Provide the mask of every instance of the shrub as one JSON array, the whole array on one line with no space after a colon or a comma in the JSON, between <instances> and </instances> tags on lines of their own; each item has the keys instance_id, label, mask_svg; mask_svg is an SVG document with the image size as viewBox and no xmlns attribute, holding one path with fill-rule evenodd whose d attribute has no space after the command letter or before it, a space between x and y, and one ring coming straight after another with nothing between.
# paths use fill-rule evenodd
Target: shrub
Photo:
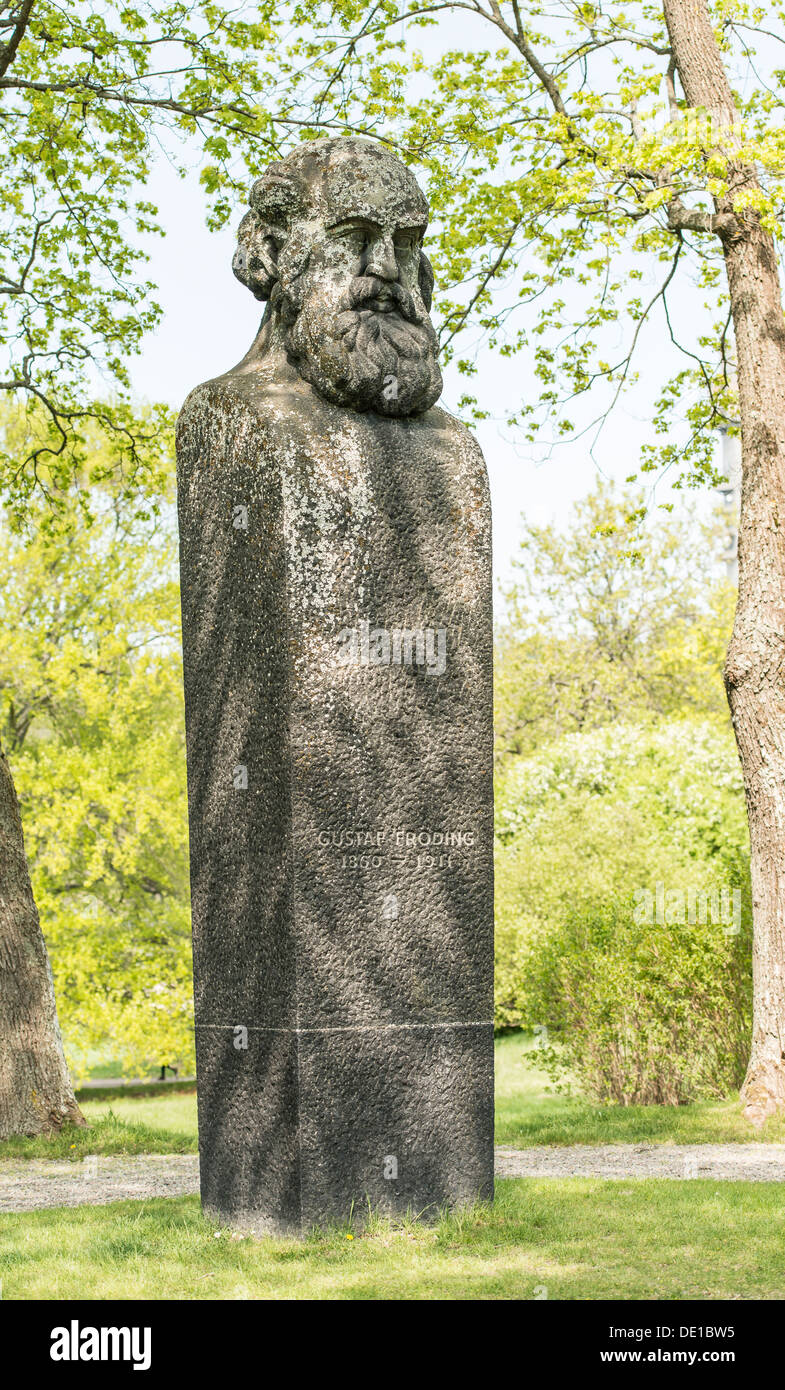
<instances>
[{"instance_id":1,"label":"shrub","mask_svg":"<svg viewBox=\"0 0 785 1390\"><path fill-rule=\"evenodd\" d=\"M514 759L497 795L497 1027L544 1025L561 1044L547 1055L554 1075L570 1071L594 1098L622 1103L679 1103L702 1096L726 1094L741 1083L750 1032L751 964L748 845L740 772L730 730L694 721L672 721L658 725L621 725L563 738L532 757ZM740 922L727 919L734 889L740 894ZM717 911L720 889L728 896L722 922Z\"/></svg>"},{"instance_id":2,"label":"shrub","mask_svg":"<svg viewBox=\"0 0 785 1390\"><path fill-rule=\"evenodd\" d=\"M706 921L653 921L643 918L640 902L618 899L605 904L583 904L554 928L535 931L525 954L522 973L532 1024L547 1025L552 1043L537 1055L554 1081L570 1073L594 1100L624 1104L682 1104L702 1097L726 1095L742 1083L749 1048L751 983L749 927L743 923L738 933L706 913Z\"/></svg>"}]
</instances>

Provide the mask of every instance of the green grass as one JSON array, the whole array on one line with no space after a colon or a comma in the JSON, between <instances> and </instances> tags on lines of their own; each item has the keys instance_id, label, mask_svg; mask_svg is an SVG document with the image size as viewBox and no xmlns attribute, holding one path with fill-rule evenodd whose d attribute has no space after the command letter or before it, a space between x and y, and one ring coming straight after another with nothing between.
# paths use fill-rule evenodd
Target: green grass
<instances>
[{"instance_id":1,"label":"green grass","mask_svg":"<svg viewBox=\"0 0 785 1390\"><path fill-rule=\"evenodd\" d=\"M499 1182L495 1205L444 1218L437 1224L372 1220L366 1229L346 1228L311 1236L305 1241L238 1238L206 1221L195 1198L113 1203L109 1206L65 1208L0 1216L0 1276L3 1299L99 1298L224 1299L536 1299L785 1299L785 1270L781 1255L785 1230L781 1184L708 1181L548 1179ZM512 1034L497 1042L497 1137L501 1143L701 1142L785 1137L785 1124L770 1124L761 1137L743 1123L737 1101L707 1102L677 1109L604 1107L550 1092L546 1078L527 1064L530 1040ZM85 1155L196 1151L196 1107L194 1090L143 1090L82 1098L88 1129L71 1129L51 1139L13 1140L0 1145L0 1157L47 1157L81 1160Z\"/></svg>"},{"instance_id":2,"label":"green grass","mask_svg":"<svg viewBox=\"0 0 785 1390\"><path fill-rule=\"evenodd\" d=\"M408 1299L612 1299L784 1299L785 1277L782 1258L785 1224L780 1184L715 1183L707 1180L622 1182L573 1179L499 1182L495 1205L444 1219L437 1224L373 1222L366 1231L334 1230L303 1241L239 1238L220 1232L201 1215L197 1198L115 1203L109 1206L51 1210L0 1217L0 1271L3 1299Z\"/></svg>"},{"instance_id":3,"label":"green grass","mask_svg":"<svg viewBox=\"0 0 785 1390\"><path fill-rule=\"evenodd\" d=\"M123 1071L122 1064L117 1061L110 1060L89 1067L89 1074L91 1078L100 1079L121 1079L123 1075Z\"/></svg>"},{"instance_id":4,"label":"green grass","mask_svg":"<svg viewBox=\"0 0 785 1390\"><path fill-rule=\"evenodd\" d=\"M681 1107L625 1107L596 1105L579 1097L554 1094L545 1076L531 1066L532 1042L518 1033L498 1039L496 1046L497 1142L519 1147L542 1144L609 1143L699 1143L760 1140L785 1141L785 1120L770 1120L762 1131L755 1131L743 1120L737 1099L703 1102ZM132 1154L150 1152L195 1152L197 1147L196 1090L171 1087L165 1090L115 1091L109 1097L83 1092L79 1103L90 1127L83 1129L71 1128L52 1138L14 1139L0 1143L0 1158L41 1157L82 1159L87 1154Z\"/></svg>"},{"instance_id":5,"label":"green grass","mask_svg":"<svg viewBox=\"0 0 785 1390\"><path fill-rule=\"evenodd\" d=\"M138 1098L128 1097L115 1097L110 1101L94 1099L80 1104L83 1113L90 1124L110 1112L120 1121L137 1124L153 1132L162 1129L175 1133L190 1141L183 1149L174 1150L184 1152L195 1148L197 1129L196 1092L193 1087L186 1093L168 1093Z\"/></svg>"},{"instance_id":6,"label":"green grass","mask_svg":"<svg viewBox=\"0 0 785 1390\"><path fill-rule=\"evenodd\" d=\"M0 1143L0 1159L23 1158L41 1158L82 1160L86 1155L122 1155L152 1153L187 1153L197 1151L195 1091L184 1095L135 1100L126 1098L116 1101L91 1101L80 1104L88 1127L67 1126L57 1135L31 1138L16 1137Z\"/></svg>"},{"instance_id":7,"label":"green grass","mask_svg":"<svg viewBox=\"0 0 785 1390\"><path fill-rule=\"evenodd\" d=\"M763 1141L785 1142L785 1119L771 1119L762 1130L756 1131L743 1118L737 1096L723 1101L703 1101L680 1107L598 1105L579 1096L555 1094L545 1075L531 1066L532 1043L520 1034L511 1034L496 1040L496 1142L522 1148L542 1144L674 1143L687 1144Z\"/></svg>"}]
</instances>

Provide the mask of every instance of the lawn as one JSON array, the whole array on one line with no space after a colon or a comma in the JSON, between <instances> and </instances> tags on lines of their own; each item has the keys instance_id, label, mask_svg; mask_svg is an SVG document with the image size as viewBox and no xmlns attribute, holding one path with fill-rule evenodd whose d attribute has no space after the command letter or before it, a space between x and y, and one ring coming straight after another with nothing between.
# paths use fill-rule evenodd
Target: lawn
<instances>
[{"instance_id":1,"label":"lawn","mask_svg":"<svg viewBox=\"0 0 785 1390\"><path fill-rule=\"evenodd\" d=\"M496 1142L521 1147L543 1144L671 1143L688 1144L763 1141L785 1142L785 1119L771 1119L762 1130L755 1131L743 1118L737 1096L727 1100L705 1101L677 1107L599 1105L579 1097L556 1094L545 1076L530 1065L534 1053L531 1042L519 1033L496 1040Z\"/></svg>"},{"instance_id":2,"label":"lawn","mask_svg":"<svg viewBox=\"0 0 785 1390\"><path fill-rule=\"evenodd\" d=\"M707 1101L680 1107L639 1106L635 1107L601 1106L576 1096L556 1095L544 1075L531 1065L533 1053L531 1039L516 1033L496 1040L496 1142L519 1147L546 1144L605 1143L677 1143L690 1144L770 1140L785 1142L785 1120L771 1119L762 1131L754 1131L741 1117L738 1099ZM13 1139L0 1144L0 1159L20 1156L82 1159L87 1154L128 1154L150 1152L194 1152L197 1146L196 1098L194 1089L141 1087L133 1093L121 1089L98 1096L88 1090L79 1094L81 1107L90 1127L83 1129L70 1129L50 1139Z\"/></svg>"},{"instance_id":3,"label":"lawn","mask_svg":"<svg viewBox=\"0 0 785 1390\"><path fill-rule=\"evenodd\" d=\"M241 1239L205 1220L196 1197L49 1210L0 1216L0 1276L3 1299L95 1298L224 1299L455 1299L785 1299L782 1250L785 1239L785 1211L780 1184L658 1180L532 1179L499 1182L494 1205L443 1218L437 1225L373 1220L367 1228L337 1229L299 1241ZM737 1099L676 1108L598 1106L580 1098L554 1094L542 1074L532 1067L531 1041L513 1034L497 1041L497 1139L511 1145L611 1142L702 1142L785 1137L785 1125L770 1125L760 1136L742 1122ZM0 1157L46 1156L79 1160L89 1153L192 1152L196 1147L196 1103L192 1088L141 1089L137 1092L81 1093L88 1129L71 1129L50 1140L13 1140L0 1145Z\"/></svg>"},{"instance_id":4,"label":"lawn","mask_svg":"<svg viewBox=\"0 0 785 1390\"><path fill-rule=\"evenodd\" d=\"M715 1183L707 1180L620 1182L574 1179L499 1182L495 1205L444 1219L436 1226L375 1221L366 1231L339 1229L298 1241L239 1238L216 1228L202 1216L197 1198L115 1203L110 1206L52 1210L0 1217L0 1273L3 1299L440 1299L684 1300L785 1298L782 1252L785 1228L780 1184Z\"/></svg>"}]
</instances>

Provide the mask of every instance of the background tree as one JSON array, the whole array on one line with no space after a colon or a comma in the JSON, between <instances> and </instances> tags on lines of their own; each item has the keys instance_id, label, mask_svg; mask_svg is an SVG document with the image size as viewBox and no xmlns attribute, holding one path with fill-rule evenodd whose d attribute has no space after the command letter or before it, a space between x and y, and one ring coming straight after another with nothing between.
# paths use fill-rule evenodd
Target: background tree
<instances>
[{"instance_id":1,"label":"background tree","mask_svg":"<svg viewBox=\"0 0 785 1390\"><path fill-rule=\"evenodd\" d=\"M713 429L741 421L743 465L738 606L724 675L743 769L750 828L755 925L753 1045L743 1091L746 1113L755 1123L785 1104L785 864L781 827L785 824L785 569L785 332L777 256L783 209L784 131L774 118L783 107L782 10L738 0L662 0L662 4L569 0L520 6L517 0L414 0L410 3L300 0L296 98L314 133L339 118L393 144L426 175L435 214L436 277L445 348L472 374L471 348L480 338L506 355L524 354L518 407L510 413L533 437L543 418L557 434L573 430L576 403L590 391L601 419L632 379L647 325L659 314L682 361L673 375L658 369L654 429L663 437L644 450L644 467L677 464L689 481L712 477ZM449 18L460 18L466 47L438 37ZM428 53L415 52L416 31L430 28ZM627 343L619 350L607 326L622 327ZM527 399L533 374L539 398Z\"/></svg>"},{"instance_id":2,"label":"background tree","mask_svg":"<svg viewBox=\"0 0 785 1390\"><path fill-rule=\"evenodd\" d=\"M743 1081L749 1046L751 983L749 851L742 781L720 672L733 618L733 592L717 559L722 520L699 522L686 506L641 518L639 493L599 486L577 505L566 528L524 526L518 581L508 593L508 615L497 635L496 905L496 1025L545 1027L559 1046L547 1055L556 1074L566 1069L598 1100L625 1103L676 1103L733 1092Z\"/></svg>"},{"instance_id":3,"label":"background tree","mask_svg":"<svg viewBox=\"0 0 785 1390\"><path fill-rule=\"evenodd\" d=\"M57 509L76 478L97 481L111 476L133 494L139 478L145 475L154 494L157 465L166 452L167 410L155 409L140 417L129 393L128 359L160 316L151 285L140 275L141 238L161 230L145 188L152 161L165 147L176 160L185 138L204 152L201 176L216 220L229 214L222 186L229 156L248 172L265 165L277 147L267 105L275 90L266 65L276 57L274 5L244 6L241 13L217 4L95 4L77 0L65 6L46 0L0 0L0 122L3 134L3 178L0 193L0 392L28 412L27 424L0 438L0 484L15 519L22 517L36 489ZM44 1131L79 1116L63 1056L46 953L31 890L11 769L5 754L0 764L0 1134ZM99 426L108 443L97 460L89 458L92 426ZM78 498L87 507L92 493L85 487Z\"/></svg>"},{"instance_id":4,"label":"background tree","mask_svg":"<svg viewBox=\"0 0 785 1390\"><path fill-rule=\"evenodd\" d=\"M149 289L138 280L139 235L155 226L155 210L134 191L143 187L157 140L196 138L206 153L202 173L215 225L226 219L240 184L292 140L329 130L362 133L395 144L424 177L431 195L444 350L469 377L478 339L521 361L522 387L510 416L532 437L545 420L567 435L589 391L600 420L635 376L635 361L653 317L661 315L682 362L674 373L659 372L654 427L661 437L644 452L644 469L672 463L697 482L712 476L712 428L742 420L743 466L739 604L726 674L748 799L755 909L755 1027L745 1098L752 1119L785 1104L785 918L780 827L785 816L785 536L777 521L783 506L785 347L775 239L782 215L783 133L771 117L783 105L776 3L767 11L730 0L663 0L663 4L530 4L523 13L516 0L447 0L419 3L301 0L291 10L174 5L103 6L0 2L0 105L6 138L0 229L7 390L44 410L46 437L0 459L20 507L36 483L55 499L86 460L85 422L97 416L114 441L110 469L126 477L155 460L162 419L139 428L128 397L125 358L156 319ZM0 800L7 817L0 829L0 921L24 923L19 938L48 1017L55 1010L37 963L45 958L31 918L17 907L25 893L21 840L7 786ZM438 26L452 14L466 27L468 47L453 47ZM111 407L93 405L98 380L115 392ZM0 1043L11 1055L29 1045L12 1031ZM413 47L420 28L432 30L427 57ZM61 1114L63 1094L39 1113Z\"/></svg>"},{"instance_id":5,"label":"background tree","mask_svg":"<svg viewBox=\"0 0 785 1390\"><path fill-rule=\"evenodd\" d=\"M497 766L501 769L509 755L535 751L563 734L586 731L617 720L643 722L664 718L707 717L726 726L729 721L721 670L732 625L735 597L734 587L722 577L718 557L725 528L721 517L698 520L686 506L647 515L642 490L616 490L601 482L575 507L566 529L521 522L522 542L514 565L518 578L506 589L506 614L496 629L495 716Z\"/></svg>"},{"instance_id":6,"label":"background tree","mask_svg":"<svg viewBox=\"0 0 785 1390\"><path fill-rule=\"evenodd\" d=\"M0 601L0 710L3 740L14 762L34 890L53 967L66 1054L71 1067L83 1072L96 1056L122 1062L128 1074L141 1074L155 1062L192 1066L193 1059L184 731L173 468L157 514L121 489L93 488L87 518L74 495L64 501L56 527L44 499L31 499L24 534L0 533L0 562L6 579Z\"/></svg>"}]
</instances>

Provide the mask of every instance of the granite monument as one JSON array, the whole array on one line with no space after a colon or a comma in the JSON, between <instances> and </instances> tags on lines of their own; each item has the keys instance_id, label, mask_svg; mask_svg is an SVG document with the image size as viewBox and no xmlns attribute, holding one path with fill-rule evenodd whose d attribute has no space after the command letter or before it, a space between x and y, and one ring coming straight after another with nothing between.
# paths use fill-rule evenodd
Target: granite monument
<instances>
[{"instance_id":1,"label":"granite monument","mask_svg":"<svg viewBox=\"0 0 785 1390\"><path fill-rule=\"evenodd\" d=\"M237 367L192 392L178 424L178 477L202 1201L215 1220L254 1232L298 1232L367 1211L429 1213L493 1195L492 609L489 498L483 457L469 431L436 404L442 388L430 311L433 276L423 248L428 202L404 164L372 141L342 138L306 142L258 179L240 229L233 273L266 306L257 339Z\"/></svg>"}]
</instances>

